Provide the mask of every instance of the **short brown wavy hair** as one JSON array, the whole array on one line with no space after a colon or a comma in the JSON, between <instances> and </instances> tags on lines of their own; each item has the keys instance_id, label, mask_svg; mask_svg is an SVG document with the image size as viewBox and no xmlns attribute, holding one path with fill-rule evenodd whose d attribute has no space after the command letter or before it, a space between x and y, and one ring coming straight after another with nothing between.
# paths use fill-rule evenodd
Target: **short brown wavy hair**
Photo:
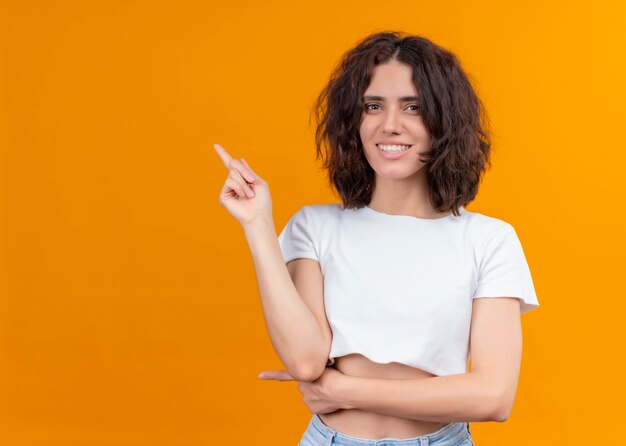
<instances>
[{"instance_id":1,"label":"short brown wavy hair","mask_svg":"<svg viewBox=\"0 0 626 446\"><path fill-rule=\"evenodd\" d=\"M345 53L331 74L329 81L318 97L313 107L317 122L315 137L317 159L323 158L323 169L327 170L331 187L336 188L345 208L360 208L370 203L375 183L375 173L364 155L359 130L364 105L363 94L371 81L373 67L394 60L412 66L413 83L419 93L420 113L424 124L431 136L432 147L420 156L427 170L430 201L438 212L451 212L456 216L460 215L458 208L471 202L477 194L479 185L486 168L491 167L490 157L491 143L488 120L482 103L475 92L457 57L449 51L435 44L426 38L397 31L374 33Z\"/></svg>"}]
</instances>

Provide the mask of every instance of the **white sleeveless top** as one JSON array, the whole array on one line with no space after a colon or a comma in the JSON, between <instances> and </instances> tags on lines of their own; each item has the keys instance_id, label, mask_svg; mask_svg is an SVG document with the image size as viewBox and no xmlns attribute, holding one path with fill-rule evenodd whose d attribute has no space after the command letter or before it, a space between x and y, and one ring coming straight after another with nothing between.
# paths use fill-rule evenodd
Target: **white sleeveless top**
<instances>
[{"instance_id":1,"label":"white sleeveless top","mask_svg":"<svg viewBox=\"0 0 626 446\"><path fill-rule=\"evenodd\" d=\"M460 216L451 215L434 219L424 219L411 216L388 214L365 207L358 209L344 209L342 204L305 205L293 215L277 238L285 262L298 258L307 258L319 261L324 280L324 302L326 314L333 335L328 365L334 363L334 358L353 353L359 353L377 363L397 362L421 369L438 376L468 372L470 327L473 298L514 297L520 299L520 309L523 314L539 306L529 268L520 242L512 225L499 219L460 209Z\"/></svg>"}]
</instances>

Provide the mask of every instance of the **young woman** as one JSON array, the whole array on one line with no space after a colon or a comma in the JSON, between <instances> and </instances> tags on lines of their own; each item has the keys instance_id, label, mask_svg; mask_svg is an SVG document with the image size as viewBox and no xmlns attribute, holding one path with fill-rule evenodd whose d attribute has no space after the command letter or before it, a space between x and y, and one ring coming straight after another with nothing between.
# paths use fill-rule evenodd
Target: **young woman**
<instances>
[{"instance_id":1,"label":"young woman","mask_svg":"<svg viewBox=\"0 0 626 446\"><path fill-rule=\"evenodd\" d=\"M307 205L296 211L277 238L268 186L243 159L234 159L218 144L215 148L230 172L218 200L242 225L252 253L267 326L274 347L287 370L265 372L264 379L295 380L312 417L299 445L433 445L440 446L473 445L468 422L503 421L509 417L516 392L522 353L521 314L539 306L522 246L511 223L463 208L475 198L482 175L489 164L491 144L482 105L455 55L425 38L396 32L371 34L346 53L317 102L317 155L326 146L324 165L342 203ZM471 352L472 368L467 372Z\"/></svg>"}]
</instances>

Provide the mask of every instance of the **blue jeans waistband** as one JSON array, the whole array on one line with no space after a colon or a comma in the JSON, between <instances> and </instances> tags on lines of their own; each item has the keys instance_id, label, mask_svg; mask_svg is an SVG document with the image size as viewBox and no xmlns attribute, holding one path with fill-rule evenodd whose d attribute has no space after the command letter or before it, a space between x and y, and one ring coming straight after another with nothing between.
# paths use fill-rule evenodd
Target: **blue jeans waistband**
<instances>
[{"instance_id":1,"label":"blue jeans waistband","mask_svg":"<svg viewBox=\"0 0 626 446\"><path fill-rule=\"evenodd\" d=\"M349 446L390 446L394 445L409 446L425 446L429 445L440 446L455 445L459 443L469 435L469 423L463 422L453 422L432 433L410 438L404 438L388 437L377 439L369 439L356 437L339 432L324 424L317 414L313 415L306 431L315 437L319 444L330 445L334 440L334 444Z\"/></svg>"}]
</instances>

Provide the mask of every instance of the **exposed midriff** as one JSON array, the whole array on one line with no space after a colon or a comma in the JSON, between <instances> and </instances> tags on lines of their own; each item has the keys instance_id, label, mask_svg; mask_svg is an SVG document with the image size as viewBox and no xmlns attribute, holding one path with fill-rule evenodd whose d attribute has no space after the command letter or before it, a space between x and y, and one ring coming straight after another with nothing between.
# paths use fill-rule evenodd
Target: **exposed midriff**
<instances>
[{"instance_id":1,"label":"exposed midriff","mask_svg":"<svg viewBox=\"0 0 626 446\"><path fill-rule=\"evenodd\" d=\"M377 413L359 409L341 409L334 412L318 415L324 424L339 432L352 436L368 439L378 439L386 437L407 438L430 434L450 423L435 422L415 420ZM335 358L334 368L347 375L358 377L384 379L417 379L436 376L420 369L394 362L383 364L374 362L362 355L356 353Z\"/></svg>"}]
</instances>

